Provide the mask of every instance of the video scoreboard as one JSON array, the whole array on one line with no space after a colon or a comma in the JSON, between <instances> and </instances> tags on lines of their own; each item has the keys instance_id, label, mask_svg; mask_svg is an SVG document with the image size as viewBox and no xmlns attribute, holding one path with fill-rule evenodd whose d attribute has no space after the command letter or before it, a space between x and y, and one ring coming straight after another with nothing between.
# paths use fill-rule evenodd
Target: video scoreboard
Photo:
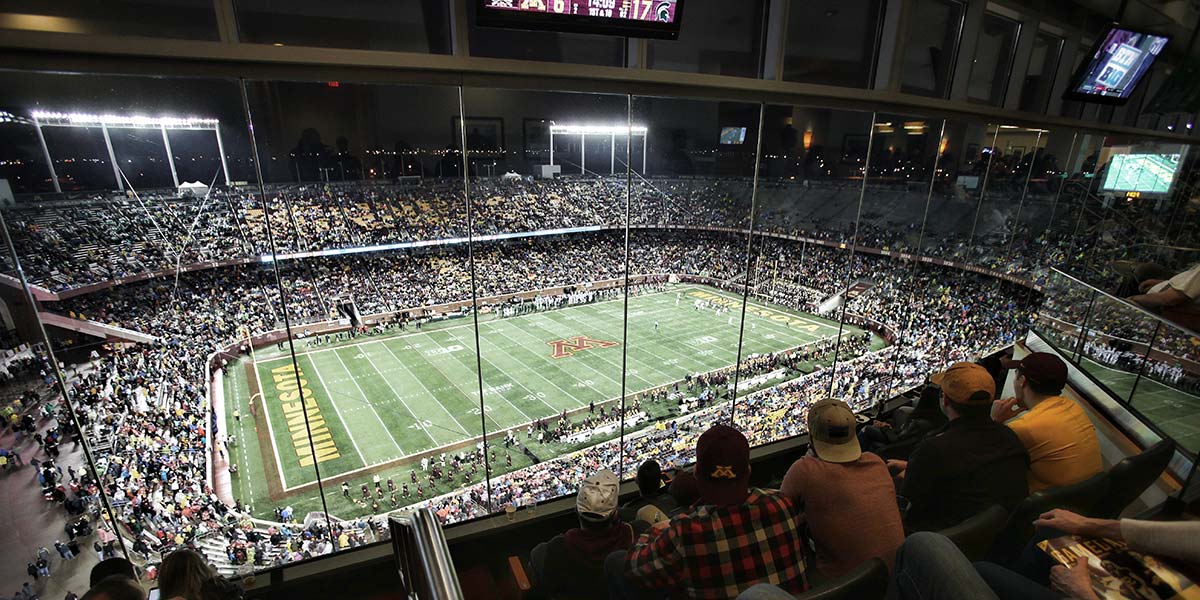
<instances>
[{"instance_id":1,"label":"video scoreboard","mask_svg":"<svg viewBox=\"0 0 1200 600\"><path fill-rule=\"evenodd\" d=\"M477 24L483 26L560 31L634 37L677 38L682 14L682 0L477 0Z\"/></svg>"}]
</instances>

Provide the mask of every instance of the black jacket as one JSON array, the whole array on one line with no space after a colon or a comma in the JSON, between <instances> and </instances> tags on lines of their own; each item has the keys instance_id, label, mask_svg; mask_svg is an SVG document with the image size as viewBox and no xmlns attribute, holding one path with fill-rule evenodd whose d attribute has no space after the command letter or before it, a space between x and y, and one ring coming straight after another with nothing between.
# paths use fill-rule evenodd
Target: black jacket
<instances>
[{"instance_id":1,"label":"black jacket","mask_svg":"<svg viewBox=\"0 0 1200 600\"><path fill-rule=\"evenodd\" d=\"M1027 477L1029 458L1026 450L1013 430L986 417L976 418L958 418L923 440L914 450L909 460L904 480L897 493L911 504L905 516L906 527L910 530L938 530L957 524L997 503L1011 510L1028 495Z\"/></svg>"}]
</instances>

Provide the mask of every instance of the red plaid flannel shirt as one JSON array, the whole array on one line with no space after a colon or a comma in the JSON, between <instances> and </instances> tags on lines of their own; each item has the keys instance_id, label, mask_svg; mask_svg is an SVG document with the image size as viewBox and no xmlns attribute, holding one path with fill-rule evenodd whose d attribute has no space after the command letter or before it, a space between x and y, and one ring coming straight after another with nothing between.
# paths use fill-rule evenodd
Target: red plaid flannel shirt
<instances>
[{"instance_id":1,"label":"red plaid flannel shirt","mask_svg":"<svg viewBox=\"0 0 1200 600\"><path fill-rule=\"evenodd\" d=\"M641 536L628 554L625 574L646 589L683 589L691 599L730 599L754 584L765 582L774 584L792 593L802 592L807 588L801 536L797 526L801 512L793 501L778 492L753 489L743 504L731 506L699 506L687 513L677 515L663 528L652 529Z\"/></svg>"}]
</instances>

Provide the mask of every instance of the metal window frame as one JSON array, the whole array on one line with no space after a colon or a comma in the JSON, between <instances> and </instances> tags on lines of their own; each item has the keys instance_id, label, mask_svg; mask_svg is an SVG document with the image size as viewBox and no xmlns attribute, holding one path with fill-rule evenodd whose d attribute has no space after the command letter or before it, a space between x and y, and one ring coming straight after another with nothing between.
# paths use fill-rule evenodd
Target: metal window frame
<instances>
[{"instance_id":1,"label":"metal window frame","mask_svg":"<svg viewBox=\"0 0 1200 600\"><path fill-rule=\"evenodd\" d=\"M571 64L368 50L323 48L193 40L174 40L120 36L84 36L53 32L11 31L0 37L0 64L11 70L105 75L170 76L228 79L355 82L389 84L458 85L466 87L629 94L805 106L869 112L877 111L933 118L962 119L1042 128L1087 130L1113 135L1132 135L1154 140L1189 143L1195 138L1180 134L1011 110L993 106L907 94L888 89L865 89L662 70L591 66L584 68Z\"/></svg>"}]
</instances>

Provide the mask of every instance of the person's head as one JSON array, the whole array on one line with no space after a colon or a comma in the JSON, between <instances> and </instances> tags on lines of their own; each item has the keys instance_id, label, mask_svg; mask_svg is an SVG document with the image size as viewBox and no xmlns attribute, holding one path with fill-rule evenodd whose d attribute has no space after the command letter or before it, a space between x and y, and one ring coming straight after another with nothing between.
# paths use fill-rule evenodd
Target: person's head
<instances>
[{"instance_id":1,"label":"person's head","mask_svg":"<svg viewBox=\"0 0 1200 600\"><path fill-rule=\"evenodd\" d=\"M1037 352L1028 355L1015 363L1016 375L1014 382L1014 390L1017 396L1029 406L1032 400L1036 401L1046 397L1057 395L1061 393L1068 379L1068 372L1066 364L1055 355L1043 352Z\"/></svg>"},{"instance_id":2,"label":"person's head","mask_svg":"<svg viewBox=\"0 0 1200 600\"><path fill-rule=\"evenodd\" d=\"M108 576L93 584L88 591L81 600L146 600L146 594L141 585L133 578L120 574Z\"/></svg>"},{"instance_id":3,"label":"person's head","mask_svg":"<svg viewBox=\"0 0 1200 600\"><path fill-rule=\"evenodd\" d=\"M89 585L94 586L102 580L114 575L118 575L137 580L134 564L125 558L115 557L101 561L92 568L89 578Z\"/></svg>"},{"instance_id":4,"label":"person's head","mask_svg":"<svg viewBox=\"0 0 1200 600\"><path fill-rule=\"evenodd\" d=\"M201 600L204 583L212 577L214 573L203 557L198 552L188 549L181 549L173 552L164 559L159 568L158 579L161 590L161 596L165 598L181 597L185 600Z\"/></svg>"},{"instance_id":5,"label":"person's head","mask_svg":"<svg viewBox=\"0 0 1200 600\"><path fill-rule=\"evenodd\" d=\"M808 426L813 449L817 457L828 462L845 463L857 461L862 453L856 434L856 419L852 411L844 401L833 399L825 399L811 407L808 414Z\"/></svg>"},{"instance_id":6,"label":"person's head","mask_svg":"<svg viewBox=\"0 0 1200 600\"><path fill-rule=\"evenodd\" d=\"M988 418L995 393L995 382L989 372L978 364L959 361L943 372L931 376L930 380L941 388L942 392L941 408L950 420L961 418Z\"/></svg>"},{"instance_id":7,"label":"person's head","mask_svg":"<svg viewBox=\"0 0 1200 600\"><path fill-rule=\"evenodd\" d=\"M655 494L660 490L662 483L662 473L660 465L655 460L651 459L643 462L639 468L636 476L636 480L641 496L649 496Z\"/></svg>"},{"instance_id":8,"label":"person's head","mask_svg":"<svg viewBox=\"0 0 1200 600\"><path fill-rule=\"evenodd\" d=\"M619 481L617 477L611 470L604 469L584 480L578 491L576 507L581 527L586 528L607 528L616 517L619 492Z\"/></svg>"},{"instance_id":9,"label":"person's head","mask_svg":"<svg viewBox=\"0 0 1200 600\"><path fill-rule=\"evenodd\" d=\"M740 431L727 425L718 424L713 426L701 435L697 443L695 472L700 495L700 503L708 505L730 505L742 503L748 495L750 470L748 441Z\"/></svg>"}]
</instances>

